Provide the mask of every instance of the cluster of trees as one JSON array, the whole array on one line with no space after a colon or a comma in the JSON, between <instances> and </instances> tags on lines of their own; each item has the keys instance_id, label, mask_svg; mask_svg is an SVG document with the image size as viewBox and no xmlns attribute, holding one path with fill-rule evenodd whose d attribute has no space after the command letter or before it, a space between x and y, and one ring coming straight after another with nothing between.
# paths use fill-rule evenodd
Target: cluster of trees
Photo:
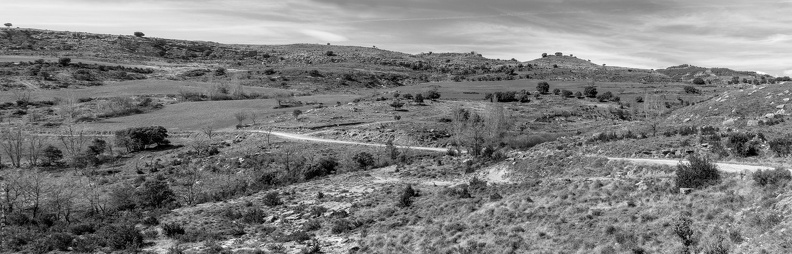
<instances>
[{"instance_id":1,"label":"cluster of trees","mask_svg":"<svg viewBox=\"0 0 792 254\"><path fill-rule=\"evenodd\" d=\"M501 92L489 93L485 94L485 100L489 100L492 102L512 102L517 101L522 103L526 103L531 101L530 99L531 93L525 90L517 92L513 91Z\"/></svg>"},{"instance_id":2,"label":"cluster of trees","mask_svg":"<svg viewBox=\"0 0 792 254\"><path fill-rule=\"evenodd\" d=\"M151 126L149 127L137 127L120 130L115 132L115 139L116 145L126 148L127 152L134 152L142 150L151 145L162 146L170 145L170 141L168 139L167 129L161 126Z\"/></svg>"},{"instance_id":3,"label":"cluster of trees","mask_svg":"<svg viewBox=\"0 0 792 254\"><path fill-rule=\"evenodd\" d=\"M455 145L465 148L469 154L478 157L482 156L487 157L492 156L497 148L503 145L503 140L512 124L503 107L492 104L487 106L486 111L481 113L466 109L460 108L454 109L452 113L453 131L453 137Z\"/></svg>"}]
</instances>

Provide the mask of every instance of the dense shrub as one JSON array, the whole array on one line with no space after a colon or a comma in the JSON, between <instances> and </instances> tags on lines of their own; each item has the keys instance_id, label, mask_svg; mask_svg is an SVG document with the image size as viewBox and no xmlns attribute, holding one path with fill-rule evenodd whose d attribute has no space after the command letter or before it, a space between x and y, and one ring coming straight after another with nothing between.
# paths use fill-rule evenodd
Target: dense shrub
<instances>
[{"instance_id":1,"label":"dense shrub","mask_svg":"<svg viewBox=\"0 0 792 254\"><path fill-rule=\"evenodd\" d=\"M352 159L359 170L360 169L367 169L373 166L374 166L375 162L373 155L367 152L362 152L355 154L352 158Z\"/></svg>"},{"instance_id":2,"label":"dense shrub","mask_svg":"<svg viewBox=\"0 0 792 254\"><path fill-rule=\"evenodd\" d=\"M273 191L265 194L263 198L263 203L268 206L273 207L282 204L282 202L279 196L278 192Z\"/></svg>"},{"instance_id":3,"label":"dense shrub","mask_svg":"<svg viewBox=\"0 0 792 254\"><path fill-rule=\"evenodd\" d=\"M615 99L614 98L613 94L609 91L606 92L596 97L600 102L604 102L609 101L613 99Z\"/></svg>"},{"instance_id":4,"label":"dense shrub","mask_svg":"<svg viewBox=\"0 0 792 254\"><path fill-rule=\"evenodd\" d=\"M553 94L556 95L560 95L561 91L560 89L556 88L554 89L553 90Z\"/></svg>"},{"instance_id":5,"label":"dense shrub","mask_svg":"<svg viewBox=\"0 0 792 254\"><path fill-rule=\"evenodd\" d=\"M139 151L145 149L147 146L152 145L162 146L171 144L168 139L167 129L161 126L152 126L148 127L137 127L116 131L115 134L116 144L124 147L130 152Z\"/></svg>"},{"instance_id":6,"label":"dense shrub","mask_svg":"<svg viewBox=\"0 0 792 254\"><path fill-rule=\"evenodd\" d=\"M545 94L549 93L549 89L550 89L549 83L545 81L540 81L542 82L538 82L536 89L539 93L544 94Z\"/></svg>"},{"instance_id":7,"label":"dense shrub","mask_svg":"<svg viewBox=\"0 0 792 254\"><path fill-rule=\"evenodd\" d=\"M721 177L716 164L715 164L705 157L700 157L696 155L692 155L688 157L689 163L680 163L677 165L676 176L676 182L677 188L701 188L716 184L720 182Z\"/></svg>"},{"instance_id":8,"label":"dense shrub","mask_svg":"<svg viewBox=\"0 0 792 254\"><path fill-rule=\"evenodd\" d=\"M180 235L184 235L185 234L185 230L182 226L177 223L173 222L174 223L167 223L163 225L162 226L163 233L168 237L173 238Z\"/></svg>"},{"instance_id":9,"label":"dense shrub","mask_svg":"<svg viewBox=\"0 0 792 254\"><path fill-rule=\"evenodd\" d=\"M562 90L561 93L562 97L566 98L574 96L573 95L573 93L571 91L567 90Z\"/></svg>"},{"instance_id":10,"label":"dense shrub","mask_svg":"<svg viewBox=\"0 0 792 254\"><path fill-rule=\"evenodd\" d=\"M769 185L773 186L782 185L788 181L792 180L792 174L789 170L782 168L777 168L773 170L761 170L755 171L752 175L753 180L759 185L764 187Z\"/></svg>"},{"instance_id":11,"label":"dense shrub","mask_svg":"<svg viewBox=\"0 0 792 254\"><path fill-rule=\"evenodd\" d=\"M332 224L331 231L334 234L339 234L348 232L358 227L359 225L356 221L352 221L347 219L336 219L338 220L334 220Z\"/></svg>"},{"instance_id":12,"label":"dense shrub","mask_svg":"<svg viewBox=\"0 0 792 254\"><path fill-rule=\"evenodd\" d=\"M698 89L692 86L685 86L684 89L685 93L695 94L699 94L701 91Z\"/></svg>"},{"instance_id":13,"label":"dense shrub","mask_svg":"<svg viewBox=\"0 0 792 254\"><path fill-rule=\"evenodd\" d=\"M121 225L109 225L104 227L99 231L98 235L104 238L104 241L108 247L110 247L115 250L136 249L143 245L143 235L132 225L123 224Z\"/></svg>"},{"instance_id":14,"label":"dense shrub","mask_svg":"<svg viewBox=\"0 0 792 254\"><path fill-rule=\"evenodd\" d=\"M694 84L698 85L702 85L706 84L706 81L704 79L700 78L694 78L692 82Z\"/></svg>"},{"instance_id":15,"label":"dense shrub","mask_svg":"<svg viewBox=\"0 0 792 254\"><path fill-rule=\"evenodd\" d=\"M784 157L789 156L792 152L792 136L787 136L785 137L779 138L771 140L769 143L770 150L772 150L777 156Z\"/></svg>"},{"instance_id":16,"label":"dense shrub","mask_svg":"<svg viewBox=\"0 0 792 254\"><path fill-rule=\"evenodd\" d=\"M331 174L335 172L336 168L339 164L335 158L329 157L325 157L320 159L306 168L303 173L304 180L310 180L314 178L323 176Z\"/></svg>"},{"instance_id":17,"label":"dense shrub","mask_svg":"<svg viewBox=\"0 0 792 254\"><path fill-rule=\"evenodd\" d=\"M435 100L439 99L441 97L440 93L436 90L430 90L425 92L423 97L426 99Z\"/></svg>"},{"instance_id":18,"label":"dense shrub","mask_svg":"<svg viewBox=\"0 0 792 254\"><path fill-rule=\"evenodd\" d=\"M138 207L155 208L162 208L175 201L175 194L170 188L165 178L160 175L145 181L136 193L137 203Z\"/></svg>"},{"instance_id":19,"label":"dense shrub","mask_svg":"<svg viewBox=\"0 0 792 254\"><path fill-rule=\"evenodd\" d=\"M744 157L757 156L759 150L758 145L754 138L762 139L762 136L750 133L732 133L728 135L726 147L730 149L733 155L740 157Z\"/></svg>"},{"instance_id":20,"label":"dense shrub","mask_svg":"<svg viewBox=\"0 0 792 254\"><path fill-rule=\"evenodd\" d=\"M44 165L47 166L54 164L55 164L63 158L63 154L61 150L51 145L48 145L47 147L42 150L42 156Z\"/></svg>"},{"instance_id":21,"label":"dense shrub","mask_svg":"<svg viewBox=\"0 0 792 254\"><path fill-rule=\"evenodd\" d=\"M594 98L596 98L598 92L595 86L588 86L584 88L584 93L585 97Z\"/></svg>"},{"instance_id":22,"label":"dense shrub","mask_svg":"<svg viewBox=\"0 0 792 254\"><path fill-rule=\"evenodd\" d=\"M407 185L401 192L399 199L398 205L401 207L407 207L411 206L413 201L412 198L417 196L417 192L413 189L411 185Z\"/></svg>"}]
</instances>

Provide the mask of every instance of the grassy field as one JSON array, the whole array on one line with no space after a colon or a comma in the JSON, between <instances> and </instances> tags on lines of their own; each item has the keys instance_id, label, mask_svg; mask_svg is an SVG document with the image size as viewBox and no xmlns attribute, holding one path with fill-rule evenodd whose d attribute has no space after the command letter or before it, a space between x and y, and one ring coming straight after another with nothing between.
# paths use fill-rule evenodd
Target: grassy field
<instances>
[{"instance_id":1,"label":"grassy field","mask_svg":"<svg viewBox=\"0 0 792 254\"><path fill-rule=\"evenodd\" d=\"M213 86L213 83L189 81L153 80L135 80L137 81L107 82L102 86L74 89L46 90L41 90L32 92L33 100L52 100L57 97L64 98L73 96L77 98L104 97L116 97L142 95L176 95L181 91L198 92L202 93ZM274 94L281 93L286 94L293 93L293 91L282 89L258 87L243 87L245 93L253 93ZM14 94L9 92L0 94L0 102L7 102L16 100Z\"/></svg>"},{"instance_id":2,"label":"grassy field","mask_svg":"<svg viewBox=\"0 0 792 254\"><path fill-rule=\"evenodd\" d=\"M237 123L234 114L243 111L247 111L255 113L259 116L260 122L266 122L265 118L280 114L289 114L296 109L306 110L314 106L308 106L292 108L273 109L278 103L273 99L256 100L212 101L179 103L166 106L164 109L145 114L114 118L87 125L85 129L99 131L117 130L131 127L150 126L163 126L173 132L184 131L194 131L207 126L213 127L218 129L232 127ZM337 102L345 103L353 100L357 96L349 95L319 95L315 96L293 97L297 100L304 102L316 102L331 106Z\"/></svg>"},{"instance_id":3,"label":"grassy field","mask_svg":"<svg viewBox=\"0 0 792 254\"><path fill-rule=\"evenodd\" d=\"M388 91L395 90L401 93L413 93L426 91L436 89L442 95L441 99L464 100L482 100L486 93L490 93L500 91L519 91L524 89L533 93L536 89L537 83L545 80L528 79L528 80L489 81L475 82L439 82L425 83L414 86L405 87L401 87L394 89L388 89ZM668 100L676 100L677 96L684 100L696 101L707 97L715 93L722 92L725 88L715 87L696 87L703 91L702 95L697 95L685 94L684 87L690 85L681 83L657 84L645 84L634 82L596 82L597 89L600 94L609 91L616 96L620 96L622 101L631 102L638 96L644 96L648 93L659 92L666 96ZM583 92L584 88L589 84L585 81L548 81L551 91L557 88L563 90L568 90L574 92Z\"/></svg>"}]
</instances>

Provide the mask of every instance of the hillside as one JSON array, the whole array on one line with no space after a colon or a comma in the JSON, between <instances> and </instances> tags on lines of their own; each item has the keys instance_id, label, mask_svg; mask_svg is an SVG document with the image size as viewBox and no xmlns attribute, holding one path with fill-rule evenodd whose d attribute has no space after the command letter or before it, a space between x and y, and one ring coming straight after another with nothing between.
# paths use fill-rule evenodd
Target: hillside
<instances>
[{"instance_id":1,"label":"hillside","mask_svg":"<svg viewBox=\"0 0 792 254\"><path fill-rule=\"evenodd\" d=\"M673 66L663 69L656 70L658 72L666 75L674 81L682 81L689 82L696 78L701 78L709 82L726 83L732 80L736 76L741 82L743 79L750 80L762 80L772 78L772 76L759 74L753 71L738 71L726 68L712 68L700 67L687 64L681 64L683 65Z\"/></svg>"}]
</instances>

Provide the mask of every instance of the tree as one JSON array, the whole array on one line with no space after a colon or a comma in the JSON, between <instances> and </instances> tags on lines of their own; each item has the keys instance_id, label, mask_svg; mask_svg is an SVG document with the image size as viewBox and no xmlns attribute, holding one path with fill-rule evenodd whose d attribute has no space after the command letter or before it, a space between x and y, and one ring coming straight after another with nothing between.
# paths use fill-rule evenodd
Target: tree
<instances>
[{"instance_id":1,"label":"tree","mask_svg":"<svg viewBox=\"0 0 792 254\"><path fill-rule=\"evenodd\" d=\"M151 145L161 146L170 144L170 141L166 139L168 138L167 129L161 126L151 126L147 127L137 127L116 131L115 134L116 144L125 147L129 153L142 150Z\"/></svg>"},{"instance_id":2,"label":"tree","mask_svg":"<svg viewBox=\"0 0 792 254\"><path fill-rule=\"evenodd\" d=\"M549 91L549 87L550 89L549 83L545 81L541 81L540 83L539 81L536 88L538 92L542 94L547 94Z\"/></svg>"},{"instance_id":3,"label":"tree","mask_svg":"<svg viewBox=\"0 0 792 254\"><path fill-rule=\"evenodd\" d=\"M426 99L435 100L440 98L441 96L439 92L435 89L427 91L424 94L424 98Z\"/></svg>"},{"instance_id":4,"label":"tree","mask_svg":"<svg viewBox=\"0 0 792 254\"><path fill-rule=\"evenodd\" d=\"M582 93L580 91L576 91L578 92L575 92L574 97L581 98L583 97Z\"/></svg>"},{"instance_id":5,"label":"tree","mask_svg":"<svg viewBox=\"0 0 792 254\"><path fill-rule=\"evenodd\" d=\"M561 91L560 89L556 88L557 89L553 89L553 94L555 95L559 95Z\"/></svg>"},{"instance_id":6,"label":"tree","mask_svg":"<svg viewBox=\"0 0 792 254\"><path fill-rule=\"evenodd\" d=\"M685 86L684 89L685 93L699 94L700 92L700 90L692 86Z\"/></svg>"},{"instance_id":7,"label":"tree","mask_svg":"<svg viewBox=\"0 0 792 254\"><path fill-rule=\"evenodd\" d=\"M698 85L702 85L706 84L705 80L701 78L698 77L696 78L692 81L694 85L695 84Z\"/></svg>"},{"instance_id":8,"label":"tree","mask_svg":"<svg viewBox=\"0 0 792 254\"><path fill-rule=\"evenodd\" d=\"M546 53L542 53L541 57L542 55L542 59L543 58L547 57L549 55Z\"/></svg>"},{"instance_id":9,"label":"tree","mask_svg":"<svg viewBox=\"0 0 792 254\"><path fill-rule=\"evenodd\" d=\"M390 106L394 108L394 110L398 110L404 106L404 103L398 100L393 101L390 105Z\"/></svg>"},{"instance_id":10,"label":"tree","mask_svg":"<svg viewBox=\"0 0 792 254\"><path fill-rule=\"evenodd\" d=\"M234 114L235 119L238 121L238 126L241 126L245 119L246 120L248 116L247 112L241 111Z\"/></svg>"},{"instance_id":11,"label":"tree","mask_svg":"<svg viewBox=\"0 0 792 254\"><path fill-rule=\"evenodd\" d=\"M215 72L215 76L222 76L226 74L227 72L227 70L225 68L222 67L218 68Z\"/></svg>"},{"instance_id":12,"label":"tree","mask_svg":"<svg viewBox=\"0 0 792 254\"><path fill-rule=\"evenodd\" d=\"M709 160L708 158L695 155L691 155L688 159L689 163L680 163L677 165L676 176L676 184L678 188L700 188L719 183L721 178L720 174L719 174L717 165Z\"/></svg>"},{"instance_id":13,"label":"tree","mask_svg":"<svg viewBox=\"0 0 792 254\"><path fill-rule=\"evenodd\" d=\"M139 37L143 37L146 35L142 32L136 31L135 33L134 31L134 36Z\"/></svg>"},{"instance_id":14,"label":"tree","mask_svg":"<svg viewBox=\"0 0 792 254\"><path fill-rule=\"evenodd\" d=\"M292 113L293 117L294 115L295 120L299 120L299 116L303 113L301 110L295 109Z\"/></svg>"},{"instance_id":15,"label":"tree","mask_svg":"<svg viewBox=\"0 0 792 254\"><path fill-rule=\"evenodd\" d=\"M63 57L65 58L60 58L58 59L58 63L62 66L68 66L70 64L71 60L70 58L67 58Z\"/></svg>"},{"instance_id":16,"label":"tree","mask_svg":"<svg viewBox=\"0 0 792 254\"><path fill-rule=\"evenodd\" d=\"M563 90L561 93L562 97L566 98L571 97L572 97L573 93L571 91L567 90Z\"/></svg>"},{"instance_id":17,"label":"tree","mask_svg":"<svg viewBox=\"0 0 792 254\"><path fill-rule=\"evenodd\" d=\"M420 105L422 105L424 102L424 98L422 94L419 93L414 96L414 102Z\"/></svg>"},{"instance_id":18,"label":"tree","mask_svg":"<svg viewBox=\"0 0 792 254\"><path fill-rule=\"evenodd\" d=\"M364 170L369 168L375 164L374 156L371 154L367 152L362 152L355 154L352 158L352 159L358 167L360 169L364 169Z\"/></svg>"},{"instance_id":19,"label":"tree","mask_svg":"<svg viewBox=\"0 0 792 254\"><path fill-rule=\"evenodd\" d=\"M606 92L598 96L597 95L597 99L601 102L609 101L609 100L613 99L614 96L613 95L610 91L606 91Z\"/></svg>"},{"instance_id":20,"label":"tree","mask_svg":"<svg viewBox=\"0 0 792 254\"><path fill-rule=\"evenodd\" d=\"M588 86L584 88L584 95L587 97L591 98L595 98L597 95L597 90L595 86Z\"/></svg>"},{"instance_id":21,"label":"tree","mask_svg":"<svg viewBox=\"0 0 792 254\"><path fill-rule=\"evenodd\" d=\"M21 167L21 162L24 151L24 142L25 138L22 131L22 128L13 128L9 127L0 131L0 145L14 167Z\"/></svg>"},{"instance_id":22,"label":"tree","mask_svg":"<svg viewBox=\"0 0 792 254\"><path fill-rule=\"evenodd\" d=\"M52 145L48 145L47 147L43 149L42 153L44 161L43 162L45 166L51 165L59 161L63 158L63 154L61 150Z\"/></svg>"}]
</instances>

